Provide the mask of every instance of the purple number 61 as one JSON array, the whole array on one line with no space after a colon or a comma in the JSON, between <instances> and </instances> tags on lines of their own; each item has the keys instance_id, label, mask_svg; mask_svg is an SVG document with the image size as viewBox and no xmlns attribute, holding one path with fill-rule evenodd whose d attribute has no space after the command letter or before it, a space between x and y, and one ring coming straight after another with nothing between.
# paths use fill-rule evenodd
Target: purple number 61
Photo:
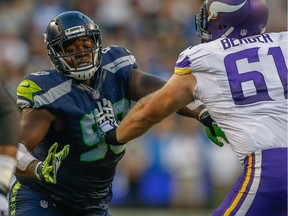
<instances>
[{"instance_id":1,"label":"purple number 61","mask_svg":"<svg viewBox=\"0 0 288 216\"><path fill-rule=\"evenodd\" d=\"M234 101L236 105L244 105L253 103L261 101L265 101L274 100L269 96L266 82L262 73L258 71L251 71L240 74L237 67L236 61L243 59L247 59L249 63L260 62L258 52L259 48L251 48L235 53L229 55L225 57L224 62L227 74L232 96ZM285 62L285 58L280 47L273 47L269 49L267 54L272 56L277 69L277 73L281 81L283 88L284 92L283 93L285 98L287 99L287 79L288 71L287 66ZM255 87L256 92L254 95L246 96L244 95L241 83L248 81L252 81ZM272 70L271 73L275 73Z\"/></svg>"}]
</instances>

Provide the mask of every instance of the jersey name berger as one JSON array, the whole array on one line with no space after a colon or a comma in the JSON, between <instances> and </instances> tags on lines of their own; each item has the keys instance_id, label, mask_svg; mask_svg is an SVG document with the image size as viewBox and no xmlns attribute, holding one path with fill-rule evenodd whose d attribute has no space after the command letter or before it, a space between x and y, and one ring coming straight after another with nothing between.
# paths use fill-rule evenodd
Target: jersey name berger
<instances>
[{"instance_id":1,"label":"jersey name berger","mask_svg":"<svg viewBox=\"0 0 288 216\"><path fill-rule=\"evenodd\" d=\"M258 42L263 43L267 43L274 42L268 34L263 34L256 37L252 37L239 39L235 38L226 38L221 40L221 43L224 49L225 50L229 49L229 48L238 46L244 44L249 44Z\"/></svg>"}]
</instances>

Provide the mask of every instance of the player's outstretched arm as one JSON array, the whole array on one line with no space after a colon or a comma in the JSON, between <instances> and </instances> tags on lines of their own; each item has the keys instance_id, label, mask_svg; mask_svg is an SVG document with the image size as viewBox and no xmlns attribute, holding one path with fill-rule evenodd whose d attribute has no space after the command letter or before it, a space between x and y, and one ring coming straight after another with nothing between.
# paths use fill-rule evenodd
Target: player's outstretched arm
<instances>
[{"instance_id":1,"label":"player's outstretched arm","mask_svg":"<svg viewBox=\"0 0 288 216\"><path fill-rule=\"evenodd\" d=\"M226 143L227 139L224 133L221 129L211 117L210 115L205 112L205 116L203 110L207 108L199 100L195 100L186 107L186 105L175 112L178 114L187 117L197 119L205 126L205 130L207 135L212 142L221 147L223 144L222 138ZM153 76L149 74L145 73L138 69L134 69L131 78L129 89L130 95L130 99L137 101L145 96L157 91L159 89L164 86L166 82L158 77ZM114 133L116 131L110 131Z\"/></svg>"}]
</instances>

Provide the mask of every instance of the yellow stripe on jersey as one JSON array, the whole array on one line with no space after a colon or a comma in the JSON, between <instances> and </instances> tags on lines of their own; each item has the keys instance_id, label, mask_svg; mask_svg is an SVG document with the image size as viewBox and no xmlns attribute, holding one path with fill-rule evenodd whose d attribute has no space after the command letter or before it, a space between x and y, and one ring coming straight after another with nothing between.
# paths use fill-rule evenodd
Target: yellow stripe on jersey
<instances>
[{"instance_id":1,"label":"yellow stripe on jersey","mask_svg":"<svg viewBox=\"0 0 288 216\"><path fill-rule=\"evenodd\" d=\"M33 101L33 94L37 92L42 91L42 87L41 89L37 84L30 80L23 80L19 85L17 89L17 96L21 96L26 98L31 101Z\"/></svg>"},{"instance_id":2,"label":"yellow stripe on jersey","mask_svg":"<svg viewBox=\"0 0 288 216\"><path fill-rule=\"evenodd\" d=\"M235 208L239 202L241 198L245 192L249 183L251 177L252 171L252 154L249 154L248 157L248 161L247 174L244 182L242 186L242 187L238 193L238 194L235 199L227 210L225 211L224 216L229 216L230 214Z\"/></svg>"},{"instance_id":3,"label":"yellow stripe on jersey","mask_svg":"<svg viewBox=\"0 0 288 216\"><path fill-rule=\"evenodd\" d=\"M175 67L174 70L174 74L183 75L192 73L192 69L190 68L179 68Z\"/></svg>"},{"instance_id":4,"label":"yellow stripe on jersey","mask_svg":"<svg viewBox=\"0 0 288 216\"><path fill-rule=\"evenodd\" d=\"M16 199L18 190L21 188L21 184L17 181L13 186L11 191L10 200L10 214L11 216L15 216L16 214Z\"/></svg>"}]
</instances>

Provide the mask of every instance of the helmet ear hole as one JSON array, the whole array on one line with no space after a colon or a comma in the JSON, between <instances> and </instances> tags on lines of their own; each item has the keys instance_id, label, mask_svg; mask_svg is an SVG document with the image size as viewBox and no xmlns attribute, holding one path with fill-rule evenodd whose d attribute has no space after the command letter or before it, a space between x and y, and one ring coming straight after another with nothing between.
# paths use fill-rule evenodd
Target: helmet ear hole
<instances>
[{"instance_id":1,"label":"helmet ear hole","mask_svg":"<svg viewBox=\"0 0 288 216\"><path fill-rule=\"evenodd\" d=\"M222 30L222 24L218 22L216 24L218 30Z\"/></svg>"},{"instance_id":2,"label":"helmet ear hole","mask_svg":"<svg viewBox=\"0 0 288 216\"><path fill-rule=\"evenodd\" d=\"M227 25L219 23L218 21L216 24L218 30L220 30L220 31L227 28Z\"/></svg>"}]
</instances>

